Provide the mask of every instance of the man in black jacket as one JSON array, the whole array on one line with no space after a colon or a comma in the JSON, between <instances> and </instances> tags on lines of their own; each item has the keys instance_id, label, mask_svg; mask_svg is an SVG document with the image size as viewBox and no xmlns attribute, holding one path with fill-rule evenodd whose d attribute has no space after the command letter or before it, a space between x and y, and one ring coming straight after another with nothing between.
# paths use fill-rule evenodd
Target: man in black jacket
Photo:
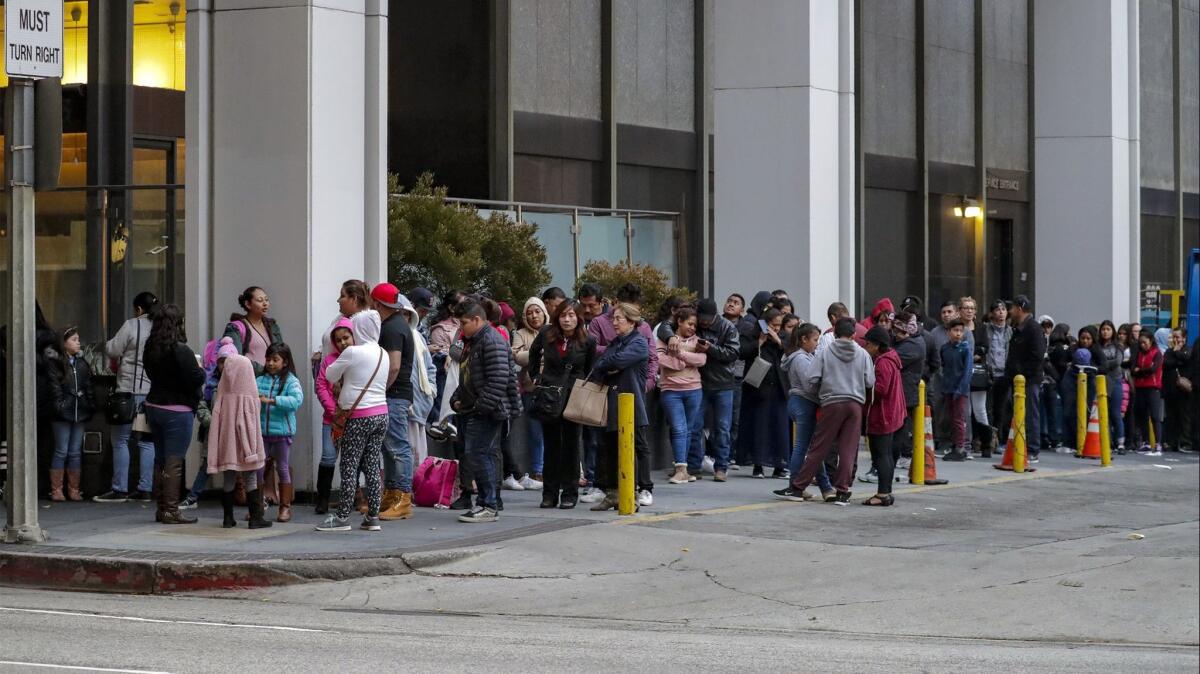
<instances>
[{"instance_id":1,"label":"man in black jacket","mask_svg":"<svg viewBox=\"0 0 1200 674\"><path fill-rule=\"evenodd\" d=\"M700 368L703 394L703 411L711 411L712 424L711 435L714 448L714 481L725 482L730 457L731 431L733 412L734 391L740 384L739 380L741 373L734 371L739 360L740 342L738 328L719 314L714 300L706 298L700 301L697 308L697 333L699 340L696 351L707 354L706 364ZM704 455L703 439L702 435L693 435L688 455L688 473L695 476L701 474ZM657 336L673 350L677 349L678 341L668 320L659 325Z\"/></svg>"},{"instance_id":2,"label":"man in black jacket","mask_svg":"<svg viewBox=\"0 0 1200 674\"><path fill-rule=\"evenodd\" d=\"M1005 414L998 427L1003 437L1007 437L1007 429L1011 420L1012 408L1011 395L1014 378L1019 374L1025 377L1025 426L1024 433L1030 463L1037 463L1041 444L1040 421L1038 413L1042 364L1046 354L1047 344L1044 332L1032 315L1032 304L1028 297L1019 295L1013 299L1010 314L1013 325L1013 332L1005 362L1003 382L1006 397L1010 401L1004 406Z\"/></svg>"},{"instance_id":3,"label":"man in black jacket","mask_svg":"<svg viewBox=\"0 0 1200 674\"><path fill-rule=\"evenodd\" d=\"M497 489L500 464L500 442L511 420L522 413L511 350L506 340L488 323L483 305L468 299L459 304L453 311L462 328L465 352L461 370L459 387L452 396L451 405L462 421L461 428L465 444L465 456L475 480L477 492L476 507L459 517L459 521L467 523L493 522L498 519Z\"/></svg>"}]
</instances>

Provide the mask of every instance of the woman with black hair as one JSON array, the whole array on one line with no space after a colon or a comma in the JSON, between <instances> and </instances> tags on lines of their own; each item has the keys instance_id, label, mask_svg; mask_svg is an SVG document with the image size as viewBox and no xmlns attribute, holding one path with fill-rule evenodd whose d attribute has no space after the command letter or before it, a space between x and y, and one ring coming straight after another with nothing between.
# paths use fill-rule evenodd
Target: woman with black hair
<instances>
[{"instance_id":1,"label":"woman with black hair","mask_svg":"<svg viewBox=\"0 0 1200 674\"><path fill-rule=\"evenodd\" d=\"M187 524L196 522L195 518L187 517L178 508L185 455L191 441L195 412L199 402L206 375L197 360L196 354L187 346L182 312L175 304L160 306L153 314L151 331L144 352L144 361L150 385L145 404L146 414L155 446L155 479L153 487L158 501L156 521L166 524Z\"/></svg>"},{"instance_id":2,"label":"woman with black hair","mask_svg":"<svg viewBox=\"0 0 1200 674\"><path fill-rule=\"evenodd\" d=\"M133 316L125 321L114 337L106 343L105 350L108 357L118 363L116 396L130 396L135 416L144 403L150 386L143 359L145 346L151 331L150 314L158 304L158 298L152 293L144 290L135 296L133 302ZM97 502L124 502L131 498L136 501L150 501L153 485L154 447L148 435L139 433L136 441L139 452L139 478L136 490L128 490L130 459L130 441L134 419L110 424L113 452L113 472L110 491L92 498Z\"/></svg>"},{"instance_id":3,"label":"woman with black hair","mask_svg":"<svg viewBox=\"0 0 1200 674\"><path fill-rule=\"evenodd\" d=\"M1103 372L1110 366L1099 341L1100 337L1096 326L1090 325L1079 329L1076 349L1072 354L1071 366L1067 370L1061 381L1061 387L1064 416L1063 432L1065 437L1070 438L1070 446L1079 445L1079 440L1077 436L1078 412L1077 398L1078 394L1078 375L1082 373L1087 375L1085 401L1089 411L1095 399L1095 376ZM1078 451L1083 448L1075 447Z\"/></svg>"},{"instance_id":4,"label":"woman with black hair","mask_svg":"<svg viewBox=\"0 0 1200 674\"><path fill-rule=\"evenodd\" d=\"M1049 443L1044 442L1043 447L1059 448L1063 446L1064 434L1063 418L1065 401L1060 397L1061 383L1072 362L1070 328L1066 323L1059 323L1052 329L1048 339L1047 354L1043 369L1044 377L1041 400L1046 414L1043 430L1043 435Z\"/></svg>"},{"instance_id":5,"label":"woman with black hair","mask_svg":"<svg viewBox=\"0 0 1200 674\"><path fill-rule=\"evenodd\" d=\"M784 350L781 334L784 315L777 309L767 307L759 320L756 348L752 351L742 350L747 366L743 386L742 413L739 442L741 449L754 460L753 478L765 478L764 466L773 467L772 478L788 478L787 464L790 451L787 410L787 391L781 366ZM751 381L755 366L761 359L763 375L756 383Z\"/></svg>"},{"instance_id":6,"label":"woman with black hair","mask_svg":"<svg viewBox=\"0 0 1200 674\"><path fill-rule=\"evenodd\" d=\"M270 301L268 295L261 287L249 286L237 299L244 313L232 313L223 335L231 338L239 353L248 357L253 363L255 375L261 375L266 361L266 353L269 346L283 342L281 331L277 323L267 315L270 308Z\"/></svg>"},{"instance_id":7,"label":"woman with black hair","mask_svg":"<svg viewBox=\"0 0 1200 674\"><path fill-rule=\"evenodd\" d=\"M1096 337L1096 342L1105 359L1105 363L1099 374L1105 375L1109 417L1111 450L1121 454L1125 453L1125 425L1122 414L1124 399L1124 362L1128 359L1125 348L1118 337L1118 332L1113 322L1107 319L1101 322ZM1064 401L1064 406L1074 404L1074 399Z\"/></svg>"}]
</instances>

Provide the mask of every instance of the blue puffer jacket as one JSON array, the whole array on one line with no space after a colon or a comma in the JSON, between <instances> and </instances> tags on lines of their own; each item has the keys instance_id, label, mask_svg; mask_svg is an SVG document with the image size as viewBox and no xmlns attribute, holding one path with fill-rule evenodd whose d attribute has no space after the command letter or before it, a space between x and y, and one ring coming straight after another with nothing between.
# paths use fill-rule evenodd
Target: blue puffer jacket
<instances>
[{"instance_id":1,"label":"blue puffer jacket","mask_svg":"<svg viewBox=\"0 0 1200 674\"><path fill-rule=\"evenodd\" d=\"M286 372L282 377L278 375L263 374L257 377L257 384L260 396L275 400L273 404L262 404L260 414L262 432L264 436L293 436L296 432L296 411L302 405L304 396L302 388L296 376Z\"/></svg>"}]
</instances>

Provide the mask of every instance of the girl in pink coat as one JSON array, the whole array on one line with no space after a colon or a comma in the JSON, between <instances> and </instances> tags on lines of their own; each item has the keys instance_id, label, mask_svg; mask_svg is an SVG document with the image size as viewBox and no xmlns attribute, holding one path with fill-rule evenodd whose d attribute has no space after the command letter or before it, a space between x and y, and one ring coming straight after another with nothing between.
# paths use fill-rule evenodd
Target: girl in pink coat
<instances>
[{"instance_id":1,"label":"girl in pink coat","mask_svg":"<svg viewBox=\"0 0 1200 674\"><path fill-rule=\"evenodd\" d=\"M328 366L336 361L344 349L354 343L352 322L349 318L343 317L336 321L330 335L331 351L319 365L315 381L315 390L323 411L322 442L322 453L318 469L317 492L315 507L315 513L324 514L328 512L332 481L337 465L337 452L331 434L333 417L336 411L338 394L334 390L333 383L327 380L326 373Z\"/></svg>"},{"instance_id":2,"label":"girl in pink coat","mask_svg":"<svg viewBox=\"0 0 1200 674\"><path fill-rule=\"evenodd\" d=\"M265 466L266 454L260 426L260 400L253 365L245 356L234 354L225 358L222 376L215 395L208 439L208 473L224 473L222 500L224 512L223 528L236 527L233 511L235 486L239 473L244 481L250 511L249 528L253 529L270 527L273 523L264 519L264 506L257 482L257 471Z\"/></svg>"}]
</instances>

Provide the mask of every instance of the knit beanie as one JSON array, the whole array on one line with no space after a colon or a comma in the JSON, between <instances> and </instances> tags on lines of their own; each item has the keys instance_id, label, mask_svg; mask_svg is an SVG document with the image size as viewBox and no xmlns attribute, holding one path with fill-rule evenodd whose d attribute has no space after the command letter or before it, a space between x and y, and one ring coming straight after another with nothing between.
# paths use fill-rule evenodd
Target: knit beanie
<instances>
[{"instance_id":1,"label":"knit beanie","mask_svg":"<svg viewBox=\"0 0 1200 674\"><path fill-rule=\"evenodd\" d=\"M1092 355L1089 349L1081 348L1076 349L1073 358L1073 364L1080 366L1087 366L1091 365Z\"/></svg>"},{"instance_id":2,"label":"knit beanie","mask_svg":"<svg viewBox=\"0 0 1200 674\"><path fill-rule=\"evenodd\" d=\"M220 340L217 354L218 360L232 356L240 355L238 350L234 345L232 339L229 337L224 337Z\"/></svg>"},{"instance_id":3,"label":"knit beanie","mask_svg":"<svg viewBox=\"0 0 1200 674\"><path fill-rule=\"evenodd\" d=\"M914 313L904 326L909 336L914 336L920 333L920 326Z\"/></svg>"}]
</instances>

